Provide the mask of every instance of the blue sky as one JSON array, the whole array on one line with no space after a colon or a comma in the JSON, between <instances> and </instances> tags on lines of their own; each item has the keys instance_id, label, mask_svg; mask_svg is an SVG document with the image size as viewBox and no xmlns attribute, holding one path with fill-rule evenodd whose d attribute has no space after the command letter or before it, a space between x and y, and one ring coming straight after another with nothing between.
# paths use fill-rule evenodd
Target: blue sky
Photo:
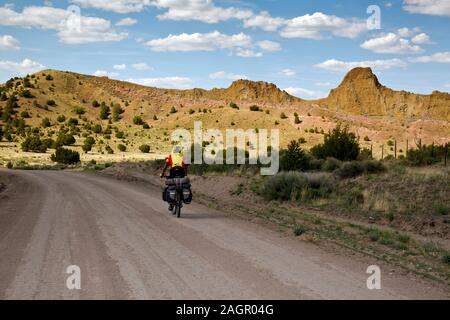
<instances>
[{"instance_id":1,"label":"blue sky","mask_svg":"<svg viewBox=\"0 0 450 320\"><path fill-rule=\"evenodd\" d=\"M450 92L450 0L357 0L263 0L255 1L233 0L94 0L0 1L0 83L14 76L34 72L44 68L67 70L86 74L107 75L112 78L160 87L197 88L227 87L234 79L245 78L272 82L295 95L308 99L326 96L330 89L338 85L347 71L355 66L371 66L384 84L390 87L420 93L429 93L434 90ZM377 5L382 18L373 20L367 10L370 5ZM367 19L371 22L380 22L380 28L368 28Z\"/></svg>"}]
</instances>

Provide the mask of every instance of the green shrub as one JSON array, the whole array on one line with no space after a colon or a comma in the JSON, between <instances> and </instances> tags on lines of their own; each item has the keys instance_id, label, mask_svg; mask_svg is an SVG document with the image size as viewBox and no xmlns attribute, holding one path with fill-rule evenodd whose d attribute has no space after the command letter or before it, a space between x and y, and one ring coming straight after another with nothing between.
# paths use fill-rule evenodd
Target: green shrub
<instances>
[{"instance_id":1,"label":"green shrub","mask_svg":"<svg viewBox=\"0 0 450 320\"><path fill-rule=\"evenodd\" d=\"M444 216L449 215L450 211L450 208L442 204L435 204L434 207L434 212L437 216L438 215Z\"/></svg>"},{"instance_id":2,"label":"green shrub","mask_svg":"<svg viewBox=\"0 0 450 320\"><path fill-rule=\"evenodd\" d=\"M120 105L116 104L112 107L112 120L115 122L119 121L121 117L119 116L124 113L124 110L122 109Z\"/></svg>"},{"instance_id":3,"label":"green shrub","mask_svg":"<svg viewBox=\"0 0 450 320\"><path fill-rule=\"evenodd\" d=\"M54 162L65 164L75 164L80 162L80 155L78 152L60 147L56 150L54 154L52 154L51 159Z\"/></svg>"},{"instance_id":4,"label":"green shrub","mask_svg":"<svg viewBox=\"0 0 450 320\"><path fill-rule=\"evenodd\" d=\"M102 126L98 124L96 124L92 129L93 132L97 134L103 133L102 132Z\"/></svg>"},{"instance_id":5,"label":"green shrub","mask_svg":"<svg viewBox=\"0 0 450 320\"><path fill-rule=\"evenodd\" d=\"M429 165L440 162L444 159L446 152L448 156L450 144L442 145L421 145L420 143L417 149L412 149L408 150L407 157L408 162L412 165L416 166Z\"/></svg>"},{"instance_id":6,"label":"green shrub","mask_svg":"<svg viewBox=\"0 0 450 320\"><path fill-rule=\"evenodd\" d=\"M143 125L144 123L143 119L141 119L143 118L139 116L135 116L133 119L133 123L136 125Z\"/></svg>"},{"instance_id":7,"label":"green shrub","mask_svg":"<svg viewBox=\"0 0 450 320\"><path fill-rule=\"evenodd\" d=\"M309 166L309 158L305 152L301 147L299 141L294 140L289 143L287 150L282 150L280 156L280 166L282 171L308 170Z\"/></svg>"},{"instance_id":8,"label":"green shrub","mask_svg":"<svg viewBox=\"0 0 450 320\"><path fill-rule=\"evenodd\" d=\"M150 146L148 145L141 145L139 148L139 150L143 153L149 153L150 151Z\"/></svg>"},{"instance_id":9,"label":"green shrub","mask_svg":"<svg viewBox=\"0 0 450 320\"><path fill-rule=\"evenodd\" d=\"M106 150L108 154L114 154L114 150L108 145L105 147L105 151Z\"/></svg>"},{"instance_id":10,"label":"green shrub","mask_svg":"<svg viewBox=\"0 0 450 320\"><path fill-rule=\"evenodd\" d=\"M78 119L74 118L70 118L67 123L68 125L68 126L72 127L73 126L78 126L79 123Z\"/></svg>"},{"instance_id":11,"label":"green shrub","mask_svg":"<svg viewBox=\"0 0 450 320\"><path fill-rule=\"evenodd\" d=\"M239 110L239 108L237 104L233 102L230 102L229 106L233 109L235 109Z\"/></svg>"},{"instance_id":12,"label":"green shrub","mask_svg":"<svg viewBox=\"0 0 450 320\"><path fill-rule=\"evenodd\" d=\"M68 133L61 133L59 134L54 146L56 150L59 147L72 145L75 144L76 140L75 140L74 136Z\"/></svg>"},{"instance_id":13,"label":"green shrub","mask_svg":"<svg viewBox=\"0 0 450 320\"><path fill-rule=\"evenodd\" d=\"M47 147L45 143L38 137L40 136L29 136L31 137L27 137L21 145L22 150L25 152L31 152L44 153L47 151Z\"/></svg>"},{"instance_id":14,"label":"green shrub","mask_svg":"<svg viewBox=\"0 0 450 320\"><path fill-rule=\"evenodd\" d=\"M124 152L126 151L126 146L122 144L120 144L117 146L119 151Z\"/></svg>"},{"instance_id":15,"label":"green shrub","mask_svg":"<svg viewBox=\"0 0 450 320\"><path fill-rule=\"evenodd\" d=\"M107 120L109 117L111 109L103 103L102 103L99 116L101 120Z\"/></svg>"},{"instance_id":16,"label":"green shrub","mask_svg":"<svg viewBox=\"0 0 450 320\"><path fill-rule=\"evenodd\" d=\"M44 78L48 81L50 81L54 80L53 76L49 75L48 75Z\"/></svg>"},{"instance_id":17,"label":"green shrub","mask_svg":"<svg viewBox=\"0 0 450 320\"><path fill-rule=\"evenodd\" d=\"M66 121L66 117L64 115L60 115L57 117L57 121L61 123L65 122Z\"/></svg>"},{"instance_id":18,"label":"green shrub","mask_svg":"<svg viewBox=\"0 0 450 320\"><path fill-rule=\"evenodd\" d=\"M44 128L50 127L51 125L50 119L46 117L46 118L43 119L41 123L41 126Z\"/></svg>"},{"instance_id":19,"label":"green shrub","mask_svg":"<svg viewBox=\"0 0 450 320\"><path fill-rule=\"evenodd\" d=\"M6 166L8 169L12 169L13 167L13 163L10 161L9 160Z\"/></svg>"},{"instance_id":20,"label":"green shrub","mask_svg":"<svg viewBox=\"0 0 450 320\"><path fill-rule=\"evenodd\" d=\"M283 119L287 119L288 117L283 111L280 115L280 118Z\"/></svg>"},{"instance_id":21,"label":"green shrub","mask_svg":"<svg viewBox=\"0 0 450 320\"><path fill-rule=\"evenodd\" d=\"M177 113L178 112L176 108L174 107L172 107L170 111L171 114Z\"/></svg>"},{"instance_id":22,"label":"green shrub","mask_svg":"<svg viewBox=\"0 0 450 320\"><path fill-rule=\"evenodd\" d=\"M296 236L300 236L305 233L307 232L307 228L305 226L301 225L298 225L298 224L294 226L293 231L294 235Z\"/></svg>"},{"instance_id":23,"label":"green shrub","mask_svg":"<svg viewBox=\"0 0 450 320\"><path fill-rule=\"evenodd\" d=\"M122 131L117 131L116 134L116 138L121 139L123 139L125 137L125 133Z\"/></svg>"},{"instance_id":24,"label":"green shrub","mask_svg":"<svg viewBox=\"0 0 450 320\"><path fill-rule=\"evenodd\" d=\"M253 106L250 106L250 111L257 112L262 111L259 106L255 105L251 105Z\"/></svg>"},{"instance_id":25,"label":"green shrub","mask_svg":"<svg viewBox=\"0 0 450 320\"><path fill-rule=\"evenodd\" d=\"M364 173L364 167L361 162L355 161L351 161L353 162L347 162L342 165L336 172L339 177L343 178L350 178L358 176Z\"/></svg>"},{"instance_id":26,"label":"green shrub","mask_svg":"<svg viewBox=\"0 0 450 320\"><path fill-rule=\"evenodd\" d=\"M20 115L22 118L30 118L30 116L28 112L26 111L22 111Z\"/></svg>"},{"instance_id":27,"label":"green shrub","mask_svg":"<svg viewBox=\"0 0 450 320\"><path fill-rule=\"evenodd\" d=\"M35 96L28 90L23 90L20 94L21 97L28 98L28 99L35 98Z\"/></svg>"},{"instance_id":28,"label":"green shrub","mask_svg":"<svg viewBox=\"0 0 450 320\"><path fill-rule=\"evenodd\" d=\"M190 108L189 113L191 115L195 113L195 110L191 109Z\"/></svg>"},{"instance_id":29,"label":"green shrub","mask_svg":"<svg viewBox=\"0 0 450 320\"><path fill-rule=\"evenodd\" d=\"M281 172L277 175L267 178L258 193L267 200L281 200L304 201L327 196L332 192L335 186L335 182L331 175L320 173Z\"/></svg>"},{"instance_id":30,"label":"green shrub","mask_svg":"<svg viewBox=\"0 0 450 320\"><path fill-rule=\"evenodd\" d=\"M368 232L368 236L369 240L373 242L377 242L380 238L380 232L377 230L373 229Z\"/></svg>"},{"instance_id":31,"label":"green shrub","mask_svg":"<svg viewBox=\"0 0 450 320\"><path fill-rule=\"evenodd\" d=\"M149 124L145 123L143 125L143 129L150 129L150 128Z\"/></svg>"},{"instance_id":32,"label":"green shrub","mask_svg":"<svg viewBox=\"0 0 450 320\"><path fill-rule=\"evenodd\" d=\"M332 157L342 161L356 160L360 152L360 148L356 136L352 133L348 131L348 127L343 127L339 124L337 127L327 134L325 134L324 143L315 146L311 149L311 153L317 158L325 159L329 157Z\"/></svg>"},{"instance_id":33,"label":"green shrub","mask_svg":"<svg viewBox=\"0 0 450 320\"><path fill-rule=\"evenodd\" d=\"M450 253L448 252L442 255L442 262L448 265L450 265Z\"/></svg>"},{"instance_id":34,"label":"green shrub","mask_svg":"<svg viewBox=\"0 0 450 320\"><path fill-rule=\"evenodd\" d=\"M56 102L53 100L48 100L46 104L49 106L52 106L50 107L56 106Z\"/></svg>"},{"instance_id":35,"label":"green shrub","mask_svg":"<svg viewBox=\"0 0 450 320\"><path fill-rule=\"evenodd\" d=\"M340 160L333 158L327 158L323 164L322 168L321 168L323 171L332 172L338 169L342 166L342 162Z\"/></svg>"},{"instance_id":36,"label":"green shrub","mask_svg":"<svg viewBox=\"0 0 450 320\"><path fill-rule=\"evenodd\" d=\"M73 111L74 113L78 115L82 115L86 113L86 110L82 107L75 107Z\"/></svg>"},{"instance_id":37,"label":"green shrub","mask_svg":"<svg viewBox=\"0 0 450 320\"><path fill-rule=\"evenodd\" d=\"M100 104L97 100L93 100L92 102L92 106L95 108L97 108L101 105Z\"/></svg>"}]
</instances>

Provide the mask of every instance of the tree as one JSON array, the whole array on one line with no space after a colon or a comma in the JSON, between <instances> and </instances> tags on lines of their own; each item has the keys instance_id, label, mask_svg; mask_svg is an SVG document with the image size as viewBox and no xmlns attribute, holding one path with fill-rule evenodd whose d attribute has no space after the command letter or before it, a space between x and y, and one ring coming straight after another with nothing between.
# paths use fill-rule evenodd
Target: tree
<instances>
[{"instance_id":1,"label":"tree","mask_svg":"<svg viewBox=\"0 0 450 320\"><path fill-rule=\"evenodd\" d=\"M360 147L356 137L353 133L349 132L349 128L347 126L343 127L339 124L337 127L324 136L324 143L315 146L311 149L311 153L317 158L321 159L325 159L331 157L343 161L347 161L356 160L360 152Z\"/></svg>"},{"instance_id":2,"label":"tree","mask_svg":"<svg viewBox=\"0 0 450 320\"><path fill-rule=\"evenodd\" d=\"M110 107L109 107L102 103L101 109L100 112L100 119L105 120L107 120L110 114Z\"/></svg>"},{"instance_id":3,"label":"tree","mask_svg":"<svg viewBox=\"0 0 450 320\"><path fill-rule=\"evenodd\" d=\"M58 163L67 164L75 164L79 162L80 162L80 154L77 152L69 149L61 148L61 147L56 150L56 152L51 156L51 160Z\"/></svg>"},{"instance_id":4,"label":"tree","mask_svg":"<svg viewBox=\"0 0 450 320\"><path fill-rule=\"evenodd\" d=\"M86 153L92 150L92 148L95 143L95 139L92 137L87 137L85 140L82 148L85 153Z\"/></svg>"},{"instance_id":5,"label":"tree","mask_svg":"<svg viewBox=\"0 0 450 320\"><path fill-rule=\"evenodd\" d=\"M115 104L112 108L112 119L115 123L116 122L120 120L120 115L125 112L124 111L119 104Z\"/></svg>"},{"instance_id":6,"label":"tree","mask_svg":"<svg viewBox=\"0 0 450 320\"><path fill-rule=\"evenodd\" d=\"M15 112L14 109L18 107L17 103L17 99L15 95L11 95L8 99L5 107L3 110L1 119L5 122L6 122L10 121Z\"/></svg>"},{"instance_id":7,"label":"tree","mask_svg":"<svg viewBox=\"0 0 450 320\"><path fill-rule=\"evenodd\" d=\"M296 140L292 140L289 144L287 150L283 150L281 153L280 162L281 170L285 171L307 170L309 167L309 158L305 152L301 147L300 142Z\"/></svg>"}]
</instances>

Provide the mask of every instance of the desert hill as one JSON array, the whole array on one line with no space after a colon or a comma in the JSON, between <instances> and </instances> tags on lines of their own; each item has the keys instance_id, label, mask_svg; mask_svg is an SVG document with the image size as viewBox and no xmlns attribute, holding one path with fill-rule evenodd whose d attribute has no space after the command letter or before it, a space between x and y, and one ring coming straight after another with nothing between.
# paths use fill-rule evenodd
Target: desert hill
<instances>
[{"instance_id":1,"label":"desert hill","mask_svg":"<svg viewBox=\"0 0 450 320\"><path fill-rule=\"evenodd\" d=\"M77 142L75 146L81 149L85 137L92 136L97 142L91 154L103 155L107 145L115 151L115 156L119 156L118 145L123 144L128 148L120 157L133 157L140 154L139 145L148 144L154 153L164 153L168 150L170 133L176 128L193 129L194 121L202 121L205 127L223 129L234 128L250 129L267 128L280 128L282 148L292 139L305 138L304 148L308 148L323 141L323 133L331 129L339 122L346 124L357 134L363 147L374 147L374 155L380 155L381 146L394 139L399 142L399 149L404 153L407 139L411 145L416 141L440 144L450 141L450 94L435 92L430 95L419 95L401 91L394 91L381 85L370 69L358 68L349 72L339 87L331 91L329 97L315 101L309 101L294 97L270 83L239 80L232 83L228 88L207 90L201 89L180 90L149 87L102 77L89 76L65 71L47 70L22 78L15 78L0 86L0 113L6 109L10 97L15 96L18 100L8 121L0 120L0 128L13 134L3 135L0 151L10 150L9 156L21 155L20 144L23 137L14 126L37 130L42 136L55 139L59 131L69 128L74 134ZM110 108L105 118L100 116L102 106ZM102 126L102 132L96 133L89 129L96 125ZM79 121L75 130L68 121L74 118ZM119 116L114 117L113 110L119 106L121 111ZM43 126L43 119L48 119L50 126ZM385 156L393 150L384 150Z\"/></svg>"},{"instance_id":2,"label":"desert hill","mask_svg":"<svg viewBox=\"0 0 450 320\"><path fill-rule=\"evenodd\" d=\"M334 111L341 111L353 114L369 116L387 116L402 119L415 119L413 118L450 120L450 94L436 91L429 95L421 95L403 91L395 91L382 85L370 68L355 68L348 73L342 82L337 88L332 90L327 98L317 101L319 105Z\"/></svg>"}]
</instances>

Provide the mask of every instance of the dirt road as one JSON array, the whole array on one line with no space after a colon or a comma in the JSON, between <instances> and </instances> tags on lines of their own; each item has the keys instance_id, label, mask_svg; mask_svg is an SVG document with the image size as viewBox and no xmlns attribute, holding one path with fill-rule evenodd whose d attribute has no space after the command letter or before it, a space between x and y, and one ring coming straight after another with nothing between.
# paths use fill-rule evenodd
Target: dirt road
<instances>
[{"instance_id":1,"label":"dirt road","mask_svg":"<svg viewBox=\"0 0 450 320\"><path fill-rule=\"evenodd\" d=\"M149 299L363 299L449 298L445 291L426 282L382 267L382 290L368 290L366 286L368 264L383 264L375 259L359 259L325 252L317 246L267 229L196 204L183 208L182 219L176 219L169 213L158 192L143 185L120 181L88 173L39 171L0 171L0 175L9 177L10 184L0 195L0 298L5 299L94 299L98 298ZM78 265L81 271L81 290L69 290L66 285L67 269L71 265Z\"/></svg>"}]
</instances>

